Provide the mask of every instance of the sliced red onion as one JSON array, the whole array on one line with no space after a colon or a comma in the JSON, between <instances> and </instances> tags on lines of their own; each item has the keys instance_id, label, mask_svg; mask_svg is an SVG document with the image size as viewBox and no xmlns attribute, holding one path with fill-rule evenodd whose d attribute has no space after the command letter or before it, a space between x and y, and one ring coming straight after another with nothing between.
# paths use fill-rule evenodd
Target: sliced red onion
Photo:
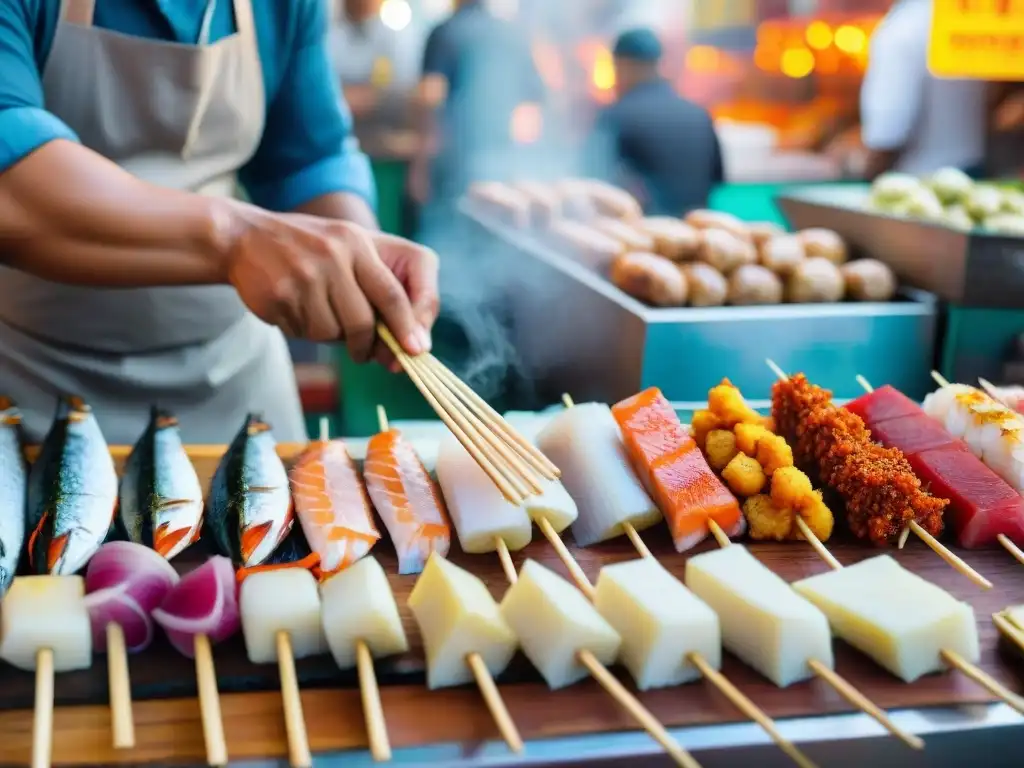
<instances>
[{"instance_id":1,"label":"sliced red onion","mask_svg":"<svg viewBox=\"0 0 1024 768\"><path fill-rule=\"evenodd\" d=\"M225 639L239 630L240 623L235 572L230 560L221 556L215 556L198 568L185 576L166 596L160 607L153 611L152 617L165 631L172 645L181 653L190 658L194 656L194 639L196 635L206 635L213 644Z\"/></svg>"}]
</instances>

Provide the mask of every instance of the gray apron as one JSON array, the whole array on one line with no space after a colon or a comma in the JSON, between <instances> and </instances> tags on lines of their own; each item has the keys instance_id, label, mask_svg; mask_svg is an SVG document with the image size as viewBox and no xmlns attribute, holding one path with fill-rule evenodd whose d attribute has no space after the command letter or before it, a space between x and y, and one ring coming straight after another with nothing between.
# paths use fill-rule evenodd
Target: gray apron
<instances>
[{"instance_id":1,"label":"gray apron","mask_svg":"<svg viewBox=\"0 0 1024 768\"><path fill-rule=\"evenodd\" d=\"M38 440L48 427L59 394L80 394L93 406L108 443L131 444L142 434L152 404L173 410L179 417L184 440L191 443L228 443L249 410L263 413L280 441L305 441L306 433L293 370L283 334L250 314L231 286L136 289L94 289L57 284L6 268L0 271L0 393L14 398L24 412L24 422L31 438ZM265 94L250 0L233 0L237 33L209 45L208 30L215 0L209 0L198 46L135 37L92 26L95 0L62 0L60 18L43 78L46 108L75 130L82 143L143 180L159 186L229 197L235 190L235 172L255 153L264 128Z\"/></svg>"}]
</instances>

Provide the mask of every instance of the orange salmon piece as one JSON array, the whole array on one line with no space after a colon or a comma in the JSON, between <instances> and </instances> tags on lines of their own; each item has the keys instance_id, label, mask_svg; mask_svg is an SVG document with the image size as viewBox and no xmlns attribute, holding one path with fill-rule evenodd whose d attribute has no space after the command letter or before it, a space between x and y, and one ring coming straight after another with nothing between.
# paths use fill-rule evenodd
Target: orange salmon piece
<instances>
[{"instance_id":1,"label":"orange salmon piece","mask_svg":"<svg viewBox=\"0 0 1024 768\"><path fill-rule=\"evenodd\" d=\"M631 463L666 518L677 550L682 553L702 541L709 533L708 519L714 520L729 536L739 535L744 529L744 520L738 501L710 468L696 443L683 427L670 403L657 388L650 388L613 406L612 412L620 428Z\"/></svg>"},{"instance_id":2,"label":"orange salmon piece","mask_svg":"<svg viewBox=\"0 0 1024 768\"><path fill-rule=\"evenodd\" d=\"M294 465L289 475L296 513L312 552L319 556L322 575L326 577L343 569L365 556L381 537L374 523L370 501L360 475L343 442L339 441L318 441L311 444Z\"/></svg>"},{"instance_id":3,"label":"orange salmon piece","mask_svg":"<svg viewBox=\"0 0 1024 768\"><path fill-rule=\"evenodd\" d=\"M376 435L370 439L364 464L364 476L369 494L393 541L398 558L399 574L421 573L430 554L435 552L444 558L450 549L451 527L440 490L426 469L410 443L403 438L398 430L391 429Z\"/></svg>"}]
</instances>

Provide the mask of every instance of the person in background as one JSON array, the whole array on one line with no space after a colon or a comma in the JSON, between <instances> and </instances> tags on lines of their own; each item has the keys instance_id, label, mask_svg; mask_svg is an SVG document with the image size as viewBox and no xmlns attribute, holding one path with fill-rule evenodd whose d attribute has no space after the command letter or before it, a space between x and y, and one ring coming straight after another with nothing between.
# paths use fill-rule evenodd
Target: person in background
<instances>
[{"instance_id":1,"label":"person in background","mask_svg":"<svg viewBox=\"0 0 1024 768\"><path fill-rule=\"evenodd\" d=\"M379 92L410 91L417 82L422 43L413 24L408 24L401 30L390 29L381 18L382 0L331 0L332 6L338 6L332 16L335 20L330 29L330 49L347 104L357 119L377 108Z\"/></svg>"},{"instance_id":2,"label":"person in background","mask_svg":"<svg viewBox=\"0 0 1024 768\"><path fill-rule=\"evenodd\" d=\"M613 47L618 100L600 112L584 151L584 164L587 174L624 187L636 194L648 214L679 216L692 209L706 207L712 188L724 181L722 153L710 114L702 107L680 97L658 71L663 47L654 32L646 27L622 32Z\"/></svg>"},{"instance_id":3,"label":"person in background","mask_svg":"<svg viewBox=\"0 0 1024 768\"><path fill-rule=\"evenodd\" d=\"M982 81L937 78L930 74L927 67L928 45L931 26L932 0L897 0L871 38L869 62L860 93L861 139L868 152L866 175L869 180L888 170L918 175L928 174L945 167L954 167L974 175L982 173L988 117L988 85Z\"/></svg>"},{"instance_id":4,"label":"person in background","mask_svg":"<svg viewBox=\"0 0 1024 768\"><path fill-rule=\"evenodd\" d=\"M379 315L411 354L426 351L438 309L437 256L421 246L376 232L373 182L368 162L355 142L326 48L327 14L323 0L211 0L171 3L80 0L0 0L0 349L0 392L18 402L30 441L39 441L49 426L59 394L79 394L90 404L109 443L130 445L142 434L154 403L178 414L185 442L222 444L236 432L248 412L262 413L282 441L306 441L307 435L284 334L324 342L344 341L355 361L387 357L374 332ZM252 203L233 198L239 183Z\"/></svg>"},{"instance_id":5,"label":"person in background","mask_svg":"<svg viewBox=\"0 0 1024 768\"><path fill-rule=\"evenodd\" d=\"M526 34L512 22L495 16L481 0L455 0L455 12L432 30L427 39L423 56L420 92L423 111L418 152L411 164L408 180L410 195L423 207L422 216L429 230L432 222L445 221L450 216L454 202L473 181L507 179L518 174L530 175L522 160L524 145L538 143L542 129L543 85L534 62Z\"/></svg>"}]
</instances>

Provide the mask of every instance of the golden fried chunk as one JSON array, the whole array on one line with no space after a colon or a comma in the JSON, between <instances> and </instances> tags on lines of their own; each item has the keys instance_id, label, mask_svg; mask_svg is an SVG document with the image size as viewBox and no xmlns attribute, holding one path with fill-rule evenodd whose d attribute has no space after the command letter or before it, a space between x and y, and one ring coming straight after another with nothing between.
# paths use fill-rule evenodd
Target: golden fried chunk
<instances>
[{"instance_id":1,"label":"golden fried chunk","mask_svg":"<svg viewBox=\"0 0 1024 768\"><path fill-rule=\"evenodd\" d=\"M710 390L708 394L708 409L717 415L726 427L730 428L739 423L761 423L763 417L746 403L738 389L727 379L723 379L721 383Z\"/></svg>"},{"instance_id":2,"label":"golden fried chunk","mask_svg":"<svg viewBox=\"0 0 1024 768\"><path fill-rule=\"evenodd\" d=\"M771 488L771 497L773 502L777 507L798 508L809 501L814 494L810 479L801 471L794 467L785 467L779 469L773 474Z\"/></svg>"},{"instance_id":3,"label":"golden fried chunk","mask_svg":"<svg viewBox=\"0 0 1024 768\"><path fill-rule=\"evenodd\" d=\"M775 433L776 431L775 426L775 422L773 417L771 415L763 417L761 424L770 432Z\"/></svg>"},{"instance_id":4,"label":"golden fried chunk","mask_svg":"<svg viewBox=\"0 0 1024 768\"><path fill-rule=\"evenodd\" d=\"M792 467L794 463L793 454L790 447L782 437L770 434L758 440L756 458L763 468L766 475L772 476L779 468Z\"/></svg>"},{"instance_id":5,"label":"golden fried chunk","mask_svg":"<svg viewBox=\"0 0 1024 768\"><path fill-rule=\"evenodd\" d=\"M744 503L742 509L747 521L751 538L757 540L770 540L781 541L790 537L794 524L795 516L793 510L784 508L780 509L773 504L770 497L764 494L759 494L750 497Z\"/></svg>"},{"instance_id":6,"label":"golden fried chunk","mask_svg":"<svg viewBox=\"0 0 1024 768\"><path fill-rule=\"evenodd\" d=\"M721 472L738 453L736 438L732 432L725 430L712 430L707 435L704 450L708 463L715 471Z\"/></svg>"},{"instance_id":7,"label":"golden fried chunk","mask_svg":"<svg viewBox=\"0 0 1024 768\"><path fill-rule=\"evenodd\" d=\"M810 497L797 507L796 511L819 540L823 542L830 538L834 525L834 518L831 511L824 502L819 491L814 491ZM798 528L794 528L795 538L802 541L803 537Z\"/></svg>"},{"instance_id":8,"label":"golden fried chunk","mask_svg":"<svg viewBox=\"0 0 1024 768\"><path fill-rule=\"evenodd\" d=\"M691 429L692 435L699 448L704 451L706 438L710 431L722 428L723 424L716 414L707 409L701 409L694 412L691 419Z\"/></svg>"},{"instance_id":9,"label":"golden fried chunk","mask_svg":"<svg viewBox=\"0 0 1024 768\"><path fill-rule=\"evenodd\" d=\"M742 497L748 497L759 493L765 485L767 479L761 466L756 460L741 453L737 453L735 457L731 460L722 472L722 477L735 495Z\"/></svg>"},{"instance_id":10,"label":"golden fried chunk","mask_svg":"<svg viewBox=\"0 0 1024 768\"><path fill-rule=\"evenodd\" d=\"M763 437L769 436L771 433L760 424L744 423L735 424L734 432L738 449L747 455L756 458L758 441Z\"/></svg>"}]
</instances>

